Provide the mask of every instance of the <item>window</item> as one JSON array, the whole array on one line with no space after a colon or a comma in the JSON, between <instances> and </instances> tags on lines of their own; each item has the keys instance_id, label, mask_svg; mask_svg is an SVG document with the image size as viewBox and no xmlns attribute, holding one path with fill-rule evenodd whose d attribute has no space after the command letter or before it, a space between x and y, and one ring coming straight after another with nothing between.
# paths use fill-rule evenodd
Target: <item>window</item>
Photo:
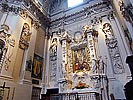
<instances>
[{"instance_id":1,"label":"window","mask_svg":"<svg viewBox=\"0 0 133 100\"><path fill-rule=\"evenodd\" d=\"M82 1L84 0L68 0L68 7L73 7L78 5L84 2Z\"/></svg>"}]
</instances>

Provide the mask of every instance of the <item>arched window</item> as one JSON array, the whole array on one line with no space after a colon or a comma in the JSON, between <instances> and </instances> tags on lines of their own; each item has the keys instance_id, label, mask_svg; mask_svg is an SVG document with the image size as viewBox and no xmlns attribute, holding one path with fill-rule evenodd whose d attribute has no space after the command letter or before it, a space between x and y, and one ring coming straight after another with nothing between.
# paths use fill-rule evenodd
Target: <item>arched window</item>
<instances>
[{"instance_id":1,"label":"arched window","mask_svg":"<svg viewBox=\"0 0 133 100\"><path fill-rule=\"evenodd\" d=\"M82 1L84 0L68 0L68 6L69 8L72 7L76 6L84 2Z\"/></svg>"}]
</instances>

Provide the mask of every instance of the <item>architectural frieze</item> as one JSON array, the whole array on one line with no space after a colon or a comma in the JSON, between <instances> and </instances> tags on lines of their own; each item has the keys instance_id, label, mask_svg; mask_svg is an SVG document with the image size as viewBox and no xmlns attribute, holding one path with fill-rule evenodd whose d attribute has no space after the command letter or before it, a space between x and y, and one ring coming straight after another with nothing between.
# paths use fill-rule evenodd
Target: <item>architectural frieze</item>
<instances>
[{"instance_id":1,"label":"architectural frieze","mask_svg":"<svg viewBox=\"0 0 133 100\"><path fill-rule=\"evenodd\" d=\"M20 10L20 5L10 4L7 2L2 2L1 0L0 7L0 11L5 12L13 12L14 14L18 14Z\"/></svg>"},{"instance_id":2,"label":"architectural frieze","mask_svg":"<svg viewBox=\"0 0 133 100\"><path fill-rule=\"evenodd\" d=\"M35 16L39 21L42 26L44 27L48 27L50 22L50 18L48 18L48 14L46 14L46 12L41 8L43 7L38 5L34 2L28 2L29 4L26 8L27 10L31 12L31 14Z\"/></svg>"},{"instance_id":3,"label":"architectural frieze","mask_svg":"<svg viewBox=\"0 0 133 100\"><path fill-rule=\"evenodd\" d=\"M81 20L89 18L96 15L97 14L105 12L111 12L112 10L108 3L109 2L102 2L98 3L94 5L87 7L82 10L69 15L65 15L57 19L52 20L51 23L51 28L55 28L59 27L63 25L67 25Z\"/></svg>"}]
</instances>

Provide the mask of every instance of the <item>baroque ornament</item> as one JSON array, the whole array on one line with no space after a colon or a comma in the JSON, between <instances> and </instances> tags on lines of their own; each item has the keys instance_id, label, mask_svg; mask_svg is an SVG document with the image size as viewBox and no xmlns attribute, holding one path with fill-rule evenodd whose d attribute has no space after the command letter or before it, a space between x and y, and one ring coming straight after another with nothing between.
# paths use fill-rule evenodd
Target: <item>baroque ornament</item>
<instances>
[{"instance_id":1,"label":"baroque ornament","mask_svg":"<svg viewBox=\"0 0 133 100\"><path fill-rule=\"evenodd\" d=\"M4 2L3 1L0 5L1 9L0 10L4 12L13 12L14 14L18 14L20 10L20 7L14 5L10 5Z\"/></svg>"},{"instance_id":2,"label":"baroque ornament","mask_svg":"<svg viewBox=\"0 0 133 100\"><path fill-rule=\"evenodd\" d=\"M109 23L105 23L103 26L103 29L102 30L105 34L106 39L105 39L107 47L108 47L109 54L111 59L113 70L115 74L119 74L124 73L124 69L121 58L118 45L118 42L113 33L113 31L111 25Z\"/></svg>"},{"instance_id":3,"label":"baroque ornament","mask_svg":"<svg viewBox=\"0 0 133 100\"><path fill-rule=\"evenodd\" d=\"M30 38L32 33L30 31L30 26L26 23L25 22L21 33L21 34L19 42L19 48L24 49L22 50L28 49L29 45Z\"/></svg>"},{"instance_id":4,"label":"baroque ornament","mask_svg":"<svg viewBox=\"0 0 133 100\"><path fill-rule=\"evenodd\" d=\"M51 84L52 82L56 82L57 78L56 80L57 76L56 74L57 72L57 42L58 44L57 38L53 38L53 39L51 43L49 51L50 51L50 69L51 73L50 74L50 80Z\"/></svg>"},{"instance_id":5,"label":"baroque ornament","mask_svg":"<svg viewBox=\"0 0 133 100\"><path fill-rule=\"evenodd\" d=\"M11 58L13 54L13 49L15 45L15 40L13 39L9 39L8 42L8 46L9 50L8 48L7 53L5 57L4 66L5 70L7 71L11 62Z\"/></svg>"},{"instance_id":6,"label":"baroque ornament","mask_svg":"<svg viewBox=\"0 0 133 100\"><path fill-rule=\"evenodd\" d=\"M14 47L15 43L15 40L14 39L10 39L11 34L9 32L10 29L9 26L8 26L4 24L2 24L0 28L0 72L4 63L6 63L4 64L9 66L10 65L5 62L11 62L10 59L12 55L12 53L10 56L10 53L7 57L7 52L9 52L9 48L10 48ZM5 70L9 69L7 68L9 67L5 67ZM12 47L9 47L10 46Z\"/></svg>"},{"instance_id":7,"label":"baroque ornament","mask_svg":"<svg viewBox=\"0 0 133 100\"><path fill-rule=\"evenodd\" d=\"M85 8L81 10L71 14L63 16L57 19L55 19L51 21L51 25L50 28L54 28L52 29L62 26L62 20L65 24L69 25L67 24L72 24L72 23L86 19L95 15L96 14L103 12L108 10L110 13L111 9L108 5L109 4L108 1L101 1L101 2ZM101 17L97 17L99 18L95 17L92 21L93 24L97 24L100 23L101 25L102 21L102 17L106 16L108 15L104 15Z\"/></svg>"},{"instance_id":8,"label":"baroque ornament","mask_svg":"<svg viewBox=\"0 0 133 100\"><path fill-rule=\"evenodd\" d=\"M131 22L131 20L129 16L129 14L127 8L124 3L123 0L119 0L118 5L119 3L120 10L122 15L125 19L126 21Z\"/></svg>"},{"instance_id":9,"label":"baroque ornament","mask_svg":"<svg viewBox=\"0 0 133 100\"><path fill-rule=\"evenodd\" d=\"M78 43L82 41L83 37L83 35L81 31L76 31L74 34L74 41Z\"/></svg>"},{"instance_id":10,"label":"baroque ornament","mask_svg":"<svg viewBox=\"0 0 133 100\"><path fill-rule=\"evenodd\" d=\"M47 14L45 10L44 10L42 6L38 5L36 5L37 3L36 4L34 0L32 2L29 0L0 0L0 11L1 11L5 13L9 13L9 12L16 15L19 14L22 18L26 19L28 16L32 18L33 18L34 21L33 15L35 18L40 20L42 21L40 22L42 26L46 28L48 25L49 27L50 20L47 16ZM32 14L33 16L31 16L31 12ZM43 18L45 20L41 20ZM22 5L24 6L21 6Z\"/></svg>"}]
</instances>

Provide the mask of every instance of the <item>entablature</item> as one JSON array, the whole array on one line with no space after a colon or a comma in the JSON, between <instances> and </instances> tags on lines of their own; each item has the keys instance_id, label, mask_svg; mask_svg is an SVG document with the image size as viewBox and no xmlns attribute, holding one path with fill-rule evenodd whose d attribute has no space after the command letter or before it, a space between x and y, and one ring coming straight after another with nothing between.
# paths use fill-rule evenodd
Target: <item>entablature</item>
<instances>
[{"instance_id":1,"label":"entablature","mask_svg":"<svg viewBox=\"0 0 133 100\"><path fill-rule=\"evenodd\" d=\"M45 28L49 26L50 22L50 18L48 18L48 14L46 12L42 7L42 6L38 4L33 0L28 1L30 0L18 0L20 1L16 0L7 0L9 1L5 0L2 0L0 5L1 9L0 10L5 13L12 12L14 14L18 14L22 16L20 17L26 18L28 15L31 19L32 18L33 21L39 22L39 24Z\"/></svg>"},{"instance_id":2,"label":"entablature","mask_svg":"<svg viewBox=\"0 0 133 100\"><path fill-rule=\"evenodd\" d=\"M101 17L102 16L107 15L111 12L113 11L112 7L110 6L109 1L102 1L100 2L95 4L88 7L86 7L83 9L79 11L77 11L71 14L64 14L64 16L62 16L56 19L54 19L51 21L51 25L50 27L51 29L55 29L56 28L64 25L68 25L73 23L79 21L89 18L92 19L92 15L93 17L97 16Z\"/></svg>"}]
</instances>

